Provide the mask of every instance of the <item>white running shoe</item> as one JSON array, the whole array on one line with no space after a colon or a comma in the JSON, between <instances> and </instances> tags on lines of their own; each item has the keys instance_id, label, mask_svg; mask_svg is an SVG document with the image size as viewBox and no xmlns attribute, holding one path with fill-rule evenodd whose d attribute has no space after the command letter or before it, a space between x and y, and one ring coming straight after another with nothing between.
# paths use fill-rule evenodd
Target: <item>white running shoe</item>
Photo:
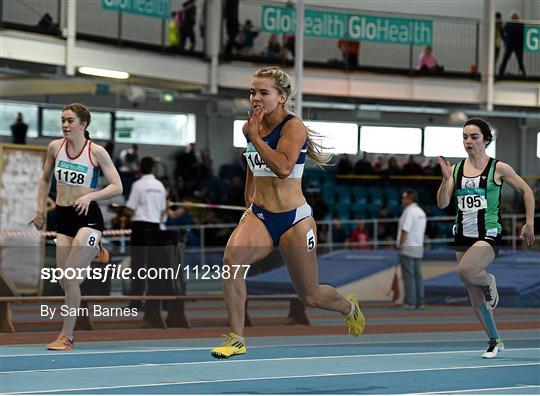
<instances>
[{"instance_id":1,"label":"white running shoe","mask_svg":"<svg viewBox=\"0 0 540 396\"><path fill-rule=\"evenodd\" d=\"M504 344L502 340L500 339L491 339L488 343L488 349L482 355L483 358L487 359L491 359L496 357L499 351L505 350L504 349Z\"/></svg>"}]
</instances>

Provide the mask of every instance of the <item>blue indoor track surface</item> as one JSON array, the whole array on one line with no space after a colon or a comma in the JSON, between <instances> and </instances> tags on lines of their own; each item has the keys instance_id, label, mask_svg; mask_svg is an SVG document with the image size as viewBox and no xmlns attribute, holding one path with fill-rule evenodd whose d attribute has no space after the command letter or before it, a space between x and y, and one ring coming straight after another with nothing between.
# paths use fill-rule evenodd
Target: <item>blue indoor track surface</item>
<instances>
[{"instance_id":1,"label":"blue indoor track surface","mask_svg":"<svg viewBox=\"0 0 540 396\"><path fill-rule=\"evenodd\" d=\"M487 360L480 357L486 345L481 332L370 334L356 338L345 336L317 336L253 337L248 339L248 354L226 360L214 360L208 350L222 341L216 339L202 339L96 342L78 343L75 350L64 352L46 351L43 345L1 346L1 394L42 393L103 394L237 394L398 394L409 393L540 394L540 332L536 330L507 330L502 333L506 347L496 359Z\"/></svg>"}]
</instances>

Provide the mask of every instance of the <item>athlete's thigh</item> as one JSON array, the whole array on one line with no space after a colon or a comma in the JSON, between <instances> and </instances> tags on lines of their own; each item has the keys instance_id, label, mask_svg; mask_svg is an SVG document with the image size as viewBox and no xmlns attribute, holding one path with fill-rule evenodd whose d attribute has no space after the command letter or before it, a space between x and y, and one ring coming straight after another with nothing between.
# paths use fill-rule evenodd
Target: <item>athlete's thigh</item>
<instances>
[{"instance_id":1,"label":"athlete's thigh","mask_svg":"<svg viewBox=\"0 0 540 396\"><path fill-rule=\"evenodd\" d=\"M316 238L317 232L316 225L313 217L308 217L297 223L283 234L280 240L279 249L283 257L292 281L299 295L308 294L319 285L316 250L317 241Z\"/></svg>"},{"instance_id":2,"label":"athlete's thigh","mask_svg":"<svg viewBox=\"0 0 540 396\"><path fill-rule=\"evenodd\" d=\"M66 268L66 263L70 253L72 244L73 238L63 234L57 234L56 239L56 262L57 268L62 268L62 269Z\"/></svg>"},{"instance_id":3,"label":"athlete's thigh","mask_svg":"<svg viewBox=\"0 0 540 396\"><path fill-rule=\"evenodd\" d=\"M227 243L224 254L224 262L231 264L244 265L250 265L262 259L272 252L274 248L272 239L265 225L248 209L231 235Z\"/></svg>"},{"instance_id":4,"label":"athlete's thigh","mask_svg":"<svg viewBox=\"0 0 540 396\"><path fill-rule=\"evenodd\" d=\"M474 270L473 272L479 272L487 267L495 258L495 253L493 247L488 243L484 241L476 241L463 255L459 261L458 267L461 267Z\"/></svg>"},{"instance_id":5,"label":"athlete's thigh","mask_svg":"<svg viewBox=\"0 0 540 396\"><path fill-rule=\"evenodd\" d=\"M81 227L72 242L72 247L70 255L67 262L67 266L74 267L84 267L88 266L93 258L99 252L99 245L102 236L102 232L88 227Z\"/></svg>"}]
</instances>

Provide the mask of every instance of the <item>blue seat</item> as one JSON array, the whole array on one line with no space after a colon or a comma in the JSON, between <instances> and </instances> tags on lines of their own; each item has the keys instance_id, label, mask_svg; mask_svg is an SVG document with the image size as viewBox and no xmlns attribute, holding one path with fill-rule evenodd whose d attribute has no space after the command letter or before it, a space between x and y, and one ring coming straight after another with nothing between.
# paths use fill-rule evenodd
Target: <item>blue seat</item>
<instances>
[{"instance_id":1,"label":"blue seat","mask_svg":"<svg viewBox=\"0 0 540 396\"><path fill-rule=\"evenodd\" d=\"M360 202L367 203L368 197L368 193L366 189L367 188L361 187L356 186L352 188L352 193L355 202Z\"/></svg>"},{"instance_id":2,"label":"blue seat","mask_svg":"<svg viewBox=\"0 0 540 396\"><path fill-rule=\"evenodd\" d=\"M398 217L401 215L402 209L401 205L396 201L392 201L387 204L388 211L388 215L391 217Z\"/></svg>"},{"instance_id":3,"label":"blue seat","mask_svg":"<svg viewBox=\"0 0 540 396\"><path fill-rule=\"evenodd\" d=\"M401 193L399 189L395 187L388 187L384 190L384 194L386 198L387 202L392 201L399 200L401 196Z\"/></svg>"},{"instance_id":4,"label":"blue seat","mask_svg":"<svg viewBox=\"0 0 540 396\"><path fill-rule=\"evenodd\" d=\"M373 202L367 205L367 213L370 218L378 218L380 214L380 210L382 206L382 205L376 202Z\"/></svg>"},{"instance_id":5,"label":"blue seat","mask_svg":"<svg viewBox=\"0 0 540 396\"><path fill-rule=\"evenodd\" d=\"M355 219L365 219L367 216L367 204L363 203L359 203L358 201L352 204L352 217Z\"/></svg>"}]
</instances>

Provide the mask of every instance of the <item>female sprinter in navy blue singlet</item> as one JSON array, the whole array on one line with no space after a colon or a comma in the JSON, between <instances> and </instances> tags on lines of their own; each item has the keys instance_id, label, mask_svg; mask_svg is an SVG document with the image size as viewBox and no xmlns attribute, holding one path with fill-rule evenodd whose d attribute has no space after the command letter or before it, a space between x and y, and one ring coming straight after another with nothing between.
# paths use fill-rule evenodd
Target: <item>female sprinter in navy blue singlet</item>
<instances>
[{"instance_id":1,"label":"female sprinter in navy blue singlet","mask_svg":"<svg viewBox=\"0 0 540 396\"><path fill-rule=\"evenodd\" d=\"M319 284L316 251L316 227L311 207L307 204L301 188L301 180L306 156L321 164L327 162L328 157L321 153L321 147L315 144L300 118L290 113L287 105L292 96L291 79L286 73L275 67L261 68L254 74L251 82L250 97L252 113L242 129L248 142L245 155L248 166L245 190L246 210L226 246L223 262L223 266L251 265L265 257L277 247L286 264L291 279L300 299L304 305L340 312L345 316L349 332L356 336L360 335L365 325L365 320L354 295L345 298L331 286ZM245 274L240 272L223 281L223 289L231 330L222 346L212 349L212 355L217 358L227 358L231 356L246 353L246 345L243 337L246 294Z\"/></svg>"},{"instance_id":2,"label":"female sprinter in navy blue singlet","mask_svg":"<svg viewBox=\"0 0 540 396\"><path fill-rule=\"evenodd\" d=\"M56 255L57 267L64 270L69 269L77 270L87 268L98 252L104 227L102 214L96 202L117 196L122 193L121 181L109 155L104 148L92 142L87 131L91 118L90 113L86 107L80 104L74 103L65 107L60 118L64 138L52 141L48 146L43 175L39 187L37 210L33 221L37 229L42 229L45 224L44 210L53 175L56 179L57 185L56 209L58 226ZM81 299L80 285L84 279L78 276L73 279L71 275L59 281L65 293L65 304L61 310L63 321L63 328L58 338L46 347L52 350L68 350L73 348L73 332ZM97 190L100 168L109 184L101 190Z\"/></svg>"}]
</instances>

